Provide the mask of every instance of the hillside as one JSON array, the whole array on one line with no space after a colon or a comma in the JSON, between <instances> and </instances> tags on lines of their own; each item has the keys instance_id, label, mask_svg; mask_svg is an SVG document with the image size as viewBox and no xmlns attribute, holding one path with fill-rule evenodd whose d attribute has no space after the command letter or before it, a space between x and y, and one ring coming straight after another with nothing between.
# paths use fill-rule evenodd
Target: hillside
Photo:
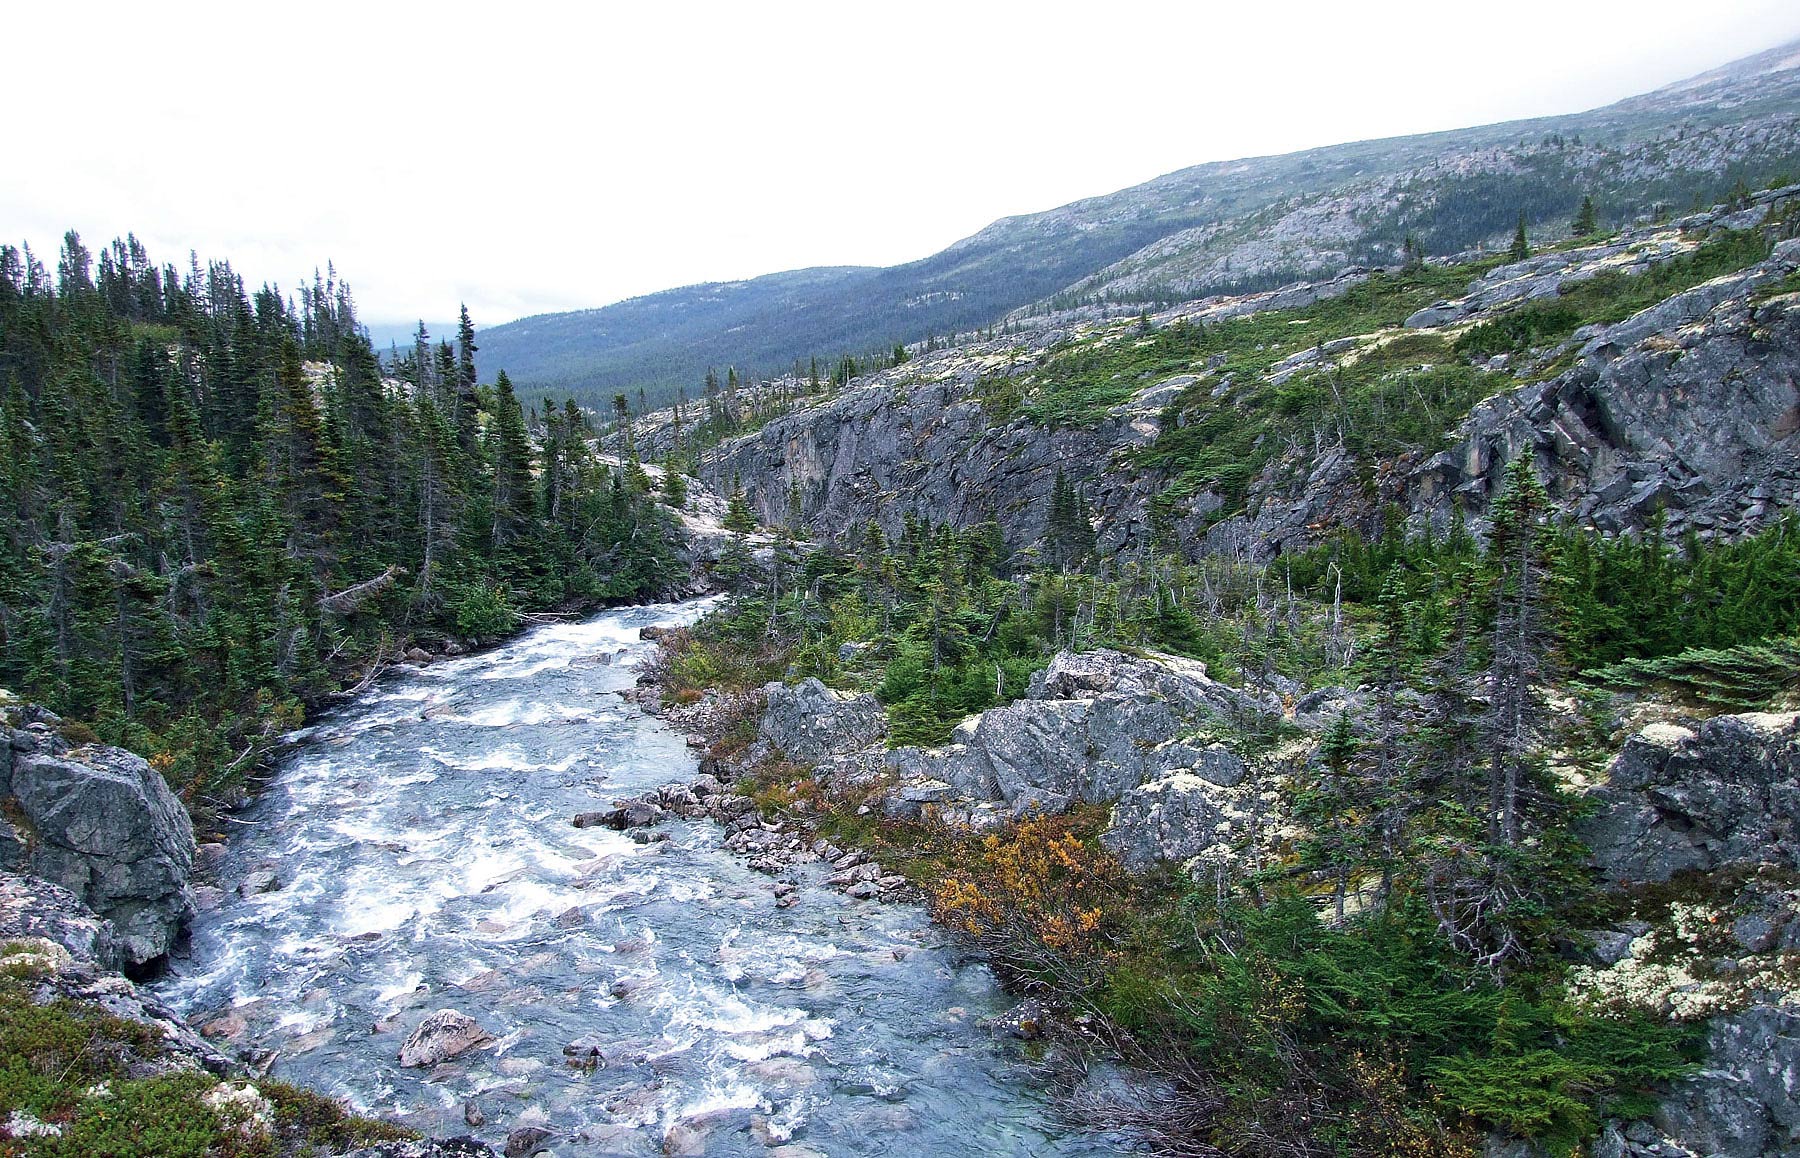
<instances>
[{"instance_id":1,"label":"hillside","mask_svg":"<svg viewBox=\"0 0 1800 1158\"><path fill-rule=\"evenodd\" d=\"M481 360L485 374L503 367L526 392L550 392L603 408L614 390L644 386L660 401L684 384L692 393L709 365L772 373L810 356L828 359L988 326L1014 311L1088 300L1167 302L1214 292L1265 289L1354 265L1393 262L1410 233L1433 255L1504 244L1522 210L1536 233L1564 230L1583 196L1592 196L1604 224L1715 202L1741 181L1752 188L1800 171L1800 45L1790 45L1607 107L1584 113L1194 166L1118 192L1036 214L1006 218L922 261L884 269L833 267L675 289L597 309L523 319L484 332Z\"/></svg>"},{"instance_id":2,"label":"hillside","mask_svg":"<svg viewBox=\"0 0 1800 1158\"><path fill-rule=\"evenodd\" d=\"M796 855L826 855L848 898L911 886L1024 1000L1005 1025L1014 1036L1136 1067L1120 1082L1071 1063L1070 1116L1165 1155L1787 1157L1799 1135L1789 1092L1796 1063L1794 819L1800 603L1800 185L1783 185L1676 218L1516 252L1409 263L1260 293L1210 296L1143 313L1084 307L1019 318L1016 330L928 351L837 388L781 379L633 423L631 444L731 489L730 509L771 526L766 567L694 630L666 640L655 696L711 743L703 786L739 785L762 809L729 837L759 871L782 874ZM1372 1086L1365 1058L1393 1059Z\"/></svg>"}]
</instances>

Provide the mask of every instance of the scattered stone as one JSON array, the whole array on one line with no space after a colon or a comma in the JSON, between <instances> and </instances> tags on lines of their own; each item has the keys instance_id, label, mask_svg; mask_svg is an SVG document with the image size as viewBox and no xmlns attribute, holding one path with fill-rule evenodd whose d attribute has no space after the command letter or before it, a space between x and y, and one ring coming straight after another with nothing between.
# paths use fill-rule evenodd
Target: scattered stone
<instances>
[{"instance_id":1,"label":"scattered stone","mask_svg":"<svg viewBox=\"0 0 1800 1158\"><path fill-rule=\"evenodd\" d=\"M1042 1036L1044 1028L1044 1011L1042 1005L1035 998L1027 998L1005 1012L983 1023L990 1031L998 1035L1005 1034L1020 1040L1035 1040Z\"/></svg>"},{"instance_id":2,"label":"scattered stone","mask_svg":"<svg viewBox=\"0 0 1800 1158\"><path fill-rule=\"evenodd\" d=\"M626 1000L643 991L654 986L654 978L646 976L635 976L617 979L611 984L608 991L615 999Z\"/></svg>"},{"instance_id":3,"label":"scattered stone","mask_svg":"<svg viewBox=\"0 0 1800 1158\"><path fill-rule=\"evenodd\" d=\"M223 843L215 842L207 842L196 845L193 867L194 873L204 875L216 872L224 858L227 850Z\"/></svg>"},{"instance_id":4,"label":"scattered stone","mask_svg":"<svg viewBox=\"0 0 1800 1158\"><path fill-rule=\"evenodd\" d=\"M210 1039L236 1040L247 1032L248 1026L246 1019L235 1012L231 1012L203 1023L200 1027L201 1034Z\"/></svg>"},{"instance_id":5,"label":"scattered stone","mask_svg":"<svg viewBox=\"0 0 1800 1158\"><path fill-rule=\"evenodd\" d=\"M260 869L249 873L244 877L237 890L240 896L247 898L256 895L277 891L283 886L276 873L269 869Z\"/></svg>"},{"instance_id":6,"label":"scattered stone","mask_svg":"<svg viewBox=\"0 0 1800 1158\"><path fill-rule=\"evenodd\" d=\"M552 1136L551 1131L538 1126L525 1126L509 1132L504 1151L505 1158L530 1158L548 1148L548 1141Z\"/></svg>"},{"instance_id":7,"label":"scattered stone","mask_svg":"<svg viewBox=\"0 0 1800 1158\"><path fill-rule=\"evenodd\" d=\"M400 1064L407 1068L430 1067L455 1057L470 1049L495 1039L469 1016L453 1009L443 1009L430 1014L408 1037L399 1051Z\"/></svg>"}]
</instances>

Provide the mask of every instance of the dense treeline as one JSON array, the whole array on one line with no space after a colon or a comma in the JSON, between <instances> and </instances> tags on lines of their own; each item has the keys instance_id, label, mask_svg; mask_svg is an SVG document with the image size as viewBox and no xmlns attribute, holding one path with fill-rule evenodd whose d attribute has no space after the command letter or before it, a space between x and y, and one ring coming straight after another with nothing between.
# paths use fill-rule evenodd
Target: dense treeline
<instances>
[{"instance_id":1,"label":"dense treeline","mask_svg":"<svg viewBox=\"0 0 1800 1158\"><path fill-rule=\"evenodd\" d=\"M1555 529L1548 559L1551 589L1562 624L1558 651L1565 672L1576 675L1622 663L1676 655L1688 649L1730 649L1800 632L1800 518L1790 514L1756 534L1733 540L1705 540L1690 532L1678 547L1667 542L1659 516L1642 534L1606 536L1566 524ZM1384 515L1385 532L1371 540L1345 530L1315 550L1290 558L1283 566L1284 577L1305 592L1324 597L1335 591L1345 600L1372 607L1391 599L1404 609L1409 663L1422 662L1442 645L1480 556L1479 546L1459 520L1446 535L1406 534L1402 513L1391 509Z\"/></svg>"},{"instance_id":2,"label":"dense treeline","mask_svg":"<svg viewBox=\"0 0 1800 1158\"><path fill-rule=\"evenodd\" d=\"M588 450L586 417L574 407L527 415L503 372L489 385L476 381L474 331L465 309L454 346L420 339L414 352L384 367L357 321L349 287L332 274L301 288L297 304L268 286L251 293L226 262L157 267L134 238L115 242L97 258L70 232L52 274L28 250L0 246L0 685L41 700L150 755L193 803L250 767L267 737L297 719L304 707L417 637L491 638L515 627L520 609L626 599L664 588L673 573L667 513L651 500L643 471L604 467Z\"/></svg>"}]
</instances>

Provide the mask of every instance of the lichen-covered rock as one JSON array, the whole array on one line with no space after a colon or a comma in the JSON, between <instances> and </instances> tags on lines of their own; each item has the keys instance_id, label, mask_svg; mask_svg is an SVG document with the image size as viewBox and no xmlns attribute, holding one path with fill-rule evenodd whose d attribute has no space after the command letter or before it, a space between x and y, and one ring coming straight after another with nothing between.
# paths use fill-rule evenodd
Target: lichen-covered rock
<instances>
[{"instance_id":1,"label":"lichen-covered rock","mask_svg":"<svg viewBox=\"0 0 1800 1158\"><path fill-rule=\"evenodd\" d=\"M1145 871L1159 862L1183 864L1210 852L1223 861L1236 857L1238 847L1251 839L1275 805L1258 786L1241 784L1246 769L1240 758L1218 747L1192 770L1175 772L1130 790L1119 799L1101 843L1130 871ZM1229 774L1229 783L1222 783L1221 771Z\"/></svg>"},{"instance_id":2,"label":"lichen-covered rock","mask_svg":"<svg viewBox=\"0 0 1800 1158\"><path fill-rule=\"evenodd\" d=\"M114 971L119 954L108 923L97 916L69 891L43 880L0 871L0 948L0 969L12 964L27 966L36 979L35 1002L67 1000L152 1027L160 1033L162 1052L157 1065L170 1070L202 1068L218 1074L226 1073L232 1064L173 1011Z\"/></svg>"},{"instance_id":3,"label":"lichen-covered rock","mask_svg":"<svg viewBox=\"0 0 1800 1158\"><path fill-rule=\"evenodd\" d=\"M252 1144L268 1136L273 1131L275 1107L253 1084L222 1082L202 1096L201 1102L219 1118L221 1124L242 1143Z\"/></svg>"},{"instance_id":4,"label":"lichen-covered rock","mask_svg":"<svg viewBox=\"0 0 1800 1158\"><path fill-rule=\"evenodd\" d=\"M1604 879L1616 883L1665 881L1681 871L1769 865L1800 869L1800 713L1717 716L1692 728L1666 724L1650 725L1631 738L1611 765L1605 782L1592 791L1598 807L1580 830Z\"/></svg>"},{"instance_id":5,"label":"lichen-covered rock","mask_svg":"<svg viewBox=\"0 0 1800 1158\"><path fill-rule=\"evenodd\" d=\"M93 745L73 749L49 727L0 728L0 748L6 752L0 775L0 865L60 884L112 923L125 962L138 966L168 954L194 907L188 881L195 850L191 821L161 775L140 757L121 748Z\"/></svg>"},{"instance_id":6,"label":"lichen-covered rock","mask_svg":"<svg viewBox=\"0 0 1800 1158\"><path fill-rule=\"evenodd\" d=\"M89 961L101 969L116 969L124 965L124 956L111 924L91 911L72 892L50 882L0 871L0 942L39 938L58 944L75 959Z\"/></svg>"}]
</instances>

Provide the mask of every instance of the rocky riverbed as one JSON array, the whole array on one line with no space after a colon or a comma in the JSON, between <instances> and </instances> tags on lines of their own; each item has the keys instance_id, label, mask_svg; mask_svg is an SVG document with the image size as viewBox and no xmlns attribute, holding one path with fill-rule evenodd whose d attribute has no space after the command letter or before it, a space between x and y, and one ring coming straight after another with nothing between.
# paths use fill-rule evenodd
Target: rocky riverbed
<instances>
[{"instance_id":1,"label":"rocky riverbed","mask_svg":"<svg viewBox=\"0 0 1800 1158\"><path fill-rule=\"evenodd\" d=\"M491 653L441 661L391 679L303 733L213 869L190 940L155 994L195 1022L218 1048L437 1136L466 1133L525 1153L854 1155L906 1148L939 1155L1114 1153L1107 1140L1068 1136L1053 1123L1029 1076L980 1024L1008 1004L985 969L962 959L915 905L900 902L887 872L756 818L745 799L706 784L684 739L624 697L650 649L639 629L692 621L704 603L610 612L586 623L543 628Z\"/></svg>"}]
</instances>

